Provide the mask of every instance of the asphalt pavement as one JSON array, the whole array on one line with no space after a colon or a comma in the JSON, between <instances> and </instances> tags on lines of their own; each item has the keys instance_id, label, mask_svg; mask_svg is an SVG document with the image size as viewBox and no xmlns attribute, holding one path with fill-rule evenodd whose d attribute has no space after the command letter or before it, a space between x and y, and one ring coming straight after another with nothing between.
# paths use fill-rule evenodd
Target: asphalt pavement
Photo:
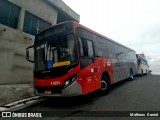
<instances>
[{"instance_id":1,"label":"asphalt pavement","mask_svg":"<svg viewBox=\"0 0 160 120\"><path fill-rule=\"evenodd\" d=\"M111 90L109 94L103 96L98 93L100 92L96 92L86 96L73 97L69 98L50 98L44 101L39 104L22 110L21 112L33 111L40 112L44 111L43 115L49 113L51 113L49 115L58 119L71 119L75 117L79 117L82 115L83 117L78 119L83 119L86 117L92 116L93 119L96 119L96 113L98 118L99 116L101 120L105 116L100 116L102 112L107 111L156 111L160 111L160 76L158 75L147 75L149 76L137 77L134 81L124 80L114 85L113 85ZM88 111L87 116L85 111ZM145 119L150 119L150 117L149 117ZM158 118L153 117L157 120Z\"/></svg>"},{"instance_id":2,"label":"asphalt pavement","mask_svg":"<svg viewBox=\"0 0 160 120\"><path fill-rule=\"evenodd\" d=\"M128 120L128 119L132 120L136 119L145 120L156 119L160 119L160 114L159 112L159 117L125 117L125 115L121 117L106 117L104 114L107 114L107 110L109 112L113 111L113 113L118 112L118 114L122 114L126 112L132 111L138 112L151 111L155 112L156 111L160 111L160 75L147 75L149 76L137 77L134 81L124 80L122 81L113 85L111 90L109 94L103 96L98 93L100 92L96 92L85 96L66 98L50 98L44 101L37 105L27 108L24 109L18 112L40 112L44 113L42 115L44 115L48 113L48 118L44 116L41 118L44 119L60 119L64 120L69 119L71 120L78 119L82 120L87 119L107 119L116 120L123 119ZM52 116L52 118L49 117L50 116Z\"/></svg>"}]
</instances>

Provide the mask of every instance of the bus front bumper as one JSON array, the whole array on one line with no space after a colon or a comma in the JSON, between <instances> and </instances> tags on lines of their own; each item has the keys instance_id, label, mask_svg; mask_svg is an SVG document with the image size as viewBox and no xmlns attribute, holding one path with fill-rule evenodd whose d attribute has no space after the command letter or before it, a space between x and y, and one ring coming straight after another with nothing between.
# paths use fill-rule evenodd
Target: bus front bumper
<instances>
[{"instance_id":1,"label":"bus front bumper","mask_svg":"<svg viewBox=\"0 0 160 120\"><path fill-rule=\"evenodd\" d=\"M38 93L36 89L35 90L35 94L39 96L45 96L50 97L48 96L53 97L51 96L60 97L66 97L77 96L82 95L82 89L80 85L76 80L74 83L73 83L69 86L61 90L61 93L52 93L50 94Z\"/></svg>"}]
</instances>

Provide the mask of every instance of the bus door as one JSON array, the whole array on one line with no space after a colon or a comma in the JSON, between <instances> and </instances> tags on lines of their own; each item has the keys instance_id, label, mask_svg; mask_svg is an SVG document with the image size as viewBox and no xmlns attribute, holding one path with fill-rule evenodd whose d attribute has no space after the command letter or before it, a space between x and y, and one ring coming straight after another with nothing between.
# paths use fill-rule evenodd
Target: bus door
<instances>
[{"instance_id":1,"label":"bus door","mask_svg":"<svg viewBox=\"0 0 160 120\"><path fill-rule=\"evenodd\" d=\"M84 77L85 87L87 91L87 92L91 92L95 90L95 79L93 74L94 70L94 62L95 62L94 58L95 60L94 56L93 43L92 41L84 38L79 37L78 40L79 45L80 61L80 66Z\"/></svg>"}]
</instances>

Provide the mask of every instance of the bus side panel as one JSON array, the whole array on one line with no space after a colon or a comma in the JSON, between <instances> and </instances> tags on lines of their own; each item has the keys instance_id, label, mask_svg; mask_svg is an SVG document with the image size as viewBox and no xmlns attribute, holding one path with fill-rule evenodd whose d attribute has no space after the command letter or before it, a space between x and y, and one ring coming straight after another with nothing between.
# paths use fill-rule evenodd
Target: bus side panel
<instances>
[{"instance_id":1,"label":"bus side panel","mask_svg":"<svg viewBox=\"0 0 160 120\"><path fill-rule=\"evenodd\" d=\"M96 58L96 64L95 68L97 69L97 72L95 76L96 76L96 78L95 82L96 86L95 85L96 89L100 89L101 87L101 79L104 73L105 76L107 73L111 84L115 83L114 82L113 73L112 63L111 59L107 58Z\"/></svg>"},{"instance_id":2,"label":"bus side panel","mask_svg":"<svg viewBox=\"0 0 160 120\"><path fill-rule=\"evenodd\" d=\"M95 68L95 61L94 63L80 70L79 75L78 83L81 85L82 89L82 93L83 95L91 92L95 91L96 87L95 88L96 84L95 82L96 78L96 73L97 75Z\"/></svg>"},{"instance_id":3,"label":"bus side panel","mask_svg":"<svg viewBox=\"0 0 160 120\"><path fill-rule=\"evenodd\" d=\"M101 88L101 81L102 75L105 71L106 72L109 74L110 83L112 84L114 83L113 72L112 66L111 59L103 58L96 58L93 64L90 65L83 69L79 72L79 77L78 81L82 88L82 93L83 95L88 93L92 92Z\"/></svg>"}]
</instances>

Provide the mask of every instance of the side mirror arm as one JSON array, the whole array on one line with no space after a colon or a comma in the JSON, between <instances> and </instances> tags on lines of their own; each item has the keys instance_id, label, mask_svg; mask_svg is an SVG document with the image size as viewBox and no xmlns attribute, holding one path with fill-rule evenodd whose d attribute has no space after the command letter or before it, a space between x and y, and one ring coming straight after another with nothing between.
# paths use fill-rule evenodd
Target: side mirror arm
<instances>
[{"instance_id":1,"label":"side mirror arm","mask_svg":"<svg viewBox=\"0 0 160 120\"><path fill-rule=\"evenodd\" d=\"M30 60L29 57L29 49L35 46L33 45L27 48L26 49L26 57L27 61L32 62L30 63L34 63L34 61Z\"/></svg>"}]
</instances>

